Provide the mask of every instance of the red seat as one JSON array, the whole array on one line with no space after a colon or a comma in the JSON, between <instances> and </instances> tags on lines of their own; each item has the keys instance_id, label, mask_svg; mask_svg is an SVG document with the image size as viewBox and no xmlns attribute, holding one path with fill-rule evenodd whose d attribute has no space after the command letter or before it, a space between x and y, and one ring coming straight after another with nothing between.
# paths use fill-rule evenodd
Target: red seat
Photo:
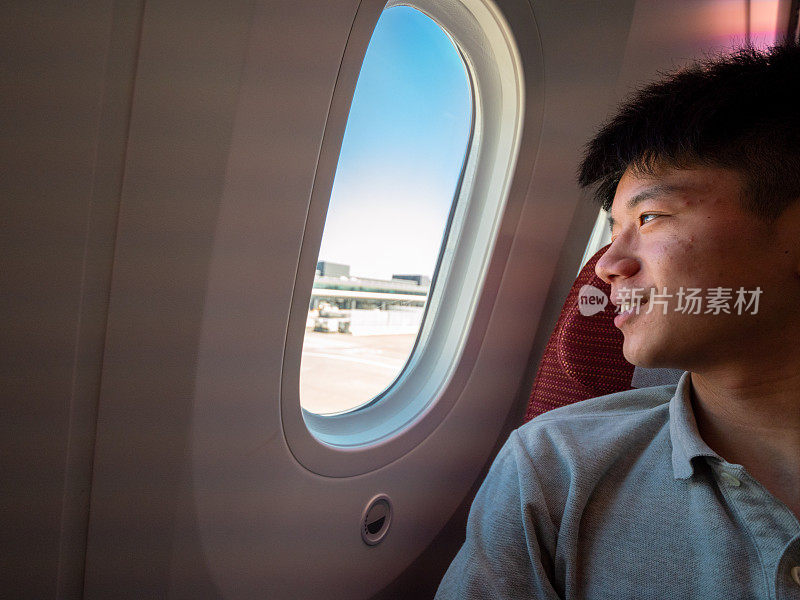
<instances>
[{"instance_id":1,"label":"red seat","mask_svg":"<svg viewBox=\"0 0 800 600\"><path fill-rule=\"evenodd\" d=\"M623 335L614 325L615 307L609 302L601 312L585 317L579 310L579 292L583 286L590 285L602 291L608 298L611 287L595 274L595 265L609 246L605 246L594 255L581 270L567 297L554 331L549 340L533 386L524 422L552 409L594 397L630 389L635 367L625 360L622 353Z\"/></svg>"}]
</instances>

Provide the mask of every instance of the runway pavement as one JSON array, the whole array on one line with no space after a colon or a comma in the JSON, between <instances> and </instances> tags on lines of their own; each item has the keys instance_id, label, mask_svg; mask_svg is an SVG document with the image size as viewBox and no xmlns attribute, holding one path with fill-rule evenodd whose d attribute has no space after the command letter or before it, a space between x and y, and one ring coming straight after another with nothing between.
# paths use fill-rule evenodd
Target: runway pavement
<instances>
[{"instance_id":1,"label":"runway pavement","mask_svg":"<svg viewBox=\"0 0 800 600\"><path fill-rule=\"evenodd\" d=\"M363 336L355 336L347 334L315 332L307 329L305 337L301 364L300 387L301 405L307 410L320 414L331 414L353 409L369 401L391 384L405 365L416 338L416 334Z\"/></svg>"}]
</instances>

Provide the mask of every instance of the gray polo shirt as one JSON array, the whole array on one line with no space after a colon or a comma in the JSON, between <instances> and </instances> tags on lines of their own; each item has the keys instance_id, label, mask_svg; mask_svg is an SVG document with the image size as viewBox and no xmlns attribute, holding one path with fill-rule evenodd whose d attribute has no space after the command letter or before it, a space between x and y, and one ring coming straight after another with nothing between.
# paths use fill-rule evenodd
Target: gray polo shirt
<instances>
[{"instance_id":1,"label":"gray polo shirt","mask_svg":"<svg viewBox=\"0 0 800 600\"><path fill-rule=\"evenodd\" d=\"M513 432L497 457L472 506L469 517L466 540L440 585L436 599L594 598L607 600L640 599L800 599L800 523L790 510L752 478L742 466L725 462L699 436L690 401L690 374L685 372L678 385L633 390L598 398L548 412Z\"/></svg>"}]
</instances>

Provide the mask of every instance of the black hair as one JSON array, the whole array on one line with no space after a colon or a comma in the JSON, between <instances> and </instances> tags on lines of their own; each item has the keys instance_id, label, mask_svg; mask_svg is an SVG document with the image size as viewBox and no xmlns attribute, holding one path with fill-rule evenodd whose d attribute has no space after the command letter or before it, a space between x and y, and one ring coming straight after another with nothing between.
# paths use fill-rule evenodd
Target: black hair
<instances>
[{"instance_id":1,"label":"black hair","mask_svg":"<svg viewBox=\"0 0 800 600\"><path fill-rule=\"evenodd\" d=\"M742 205L764 220L773 220L800 196L800 46L793 42L786 42L762 52L749 47L729 54L711 58L665 75L663 79L646 86L628 98L616 114L588 144L577 176L582 187L595 186L595 198L606 211L610 209L619 180L628 167L638 174L656 174L660 168L686 168L694 166L715 166L733 169L744 177Z\"/></svg>"}]
</instances>

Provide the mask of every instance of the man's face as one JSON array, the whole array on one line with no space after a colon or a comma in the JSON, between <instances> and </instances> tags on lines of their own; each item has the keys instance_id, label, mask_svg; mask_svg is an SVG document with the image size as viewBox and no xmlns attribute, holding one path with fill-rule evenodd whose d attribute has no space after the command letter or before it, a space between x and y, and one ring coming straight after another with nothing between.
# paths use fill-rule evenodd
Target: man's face
<instances>
[{"instance_id":1,"label":"man's face","mask_svg":"<svg viewBox=\"0 0 800 600\"><path fill-rule=\"evenodd\" d=\"M612 302L619 304L620 289L644 288L642 306L614 319L625 336L623 349L626 359L633 364L651 367L677 367L697 372L765 358L781 349L799 330L800 279L798 272L800 225L800 203L795 203L774 224L767 224L741 208L742 180L736 172L719 168L700 167L691 169L664 169L655 176L638 175L628 169L619 183L611 210L613 243L597 264L596 273L612 286ZM687 293L690 288L701 289L702 304L699 315L676 311L680 289ZM728 306L731 314L708 312L708 289L720 287L731 290ZM757 314L752 315L753 307L738 314L735 304L738 288L745 288L747 302L753 297L749 292L761 288ZM666 287L666 311L651 294L651 287L660 295Z\"/></svg>"}]
</instances>

